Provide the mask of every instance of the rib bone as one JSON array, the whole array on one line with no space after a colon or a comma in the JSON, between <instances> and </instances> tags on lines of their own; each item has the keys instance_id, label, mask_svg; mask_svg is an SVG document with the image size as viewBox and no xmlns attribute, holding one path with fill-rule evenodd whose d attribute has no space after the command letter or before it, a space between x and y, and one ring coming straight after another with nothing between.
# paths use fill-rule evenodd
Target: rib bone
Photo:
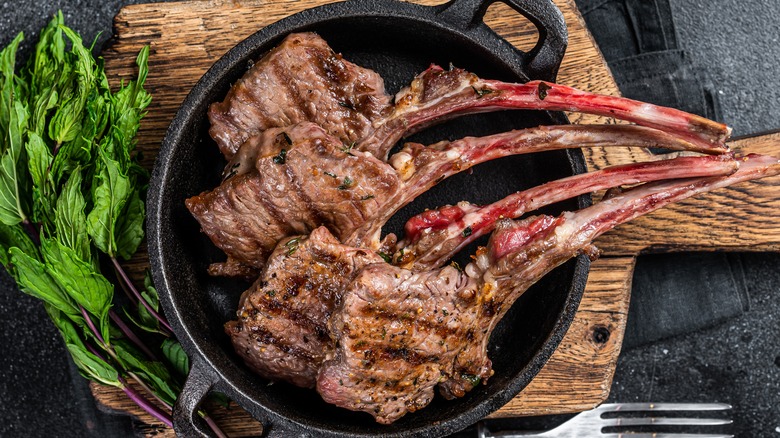
<instances>
[{"instance_id":1,"label":"rib bone","mask_svg":"<svg viewBox=\"0 0 780 438\"><path fill-rule=\"evenodd\" d=\"M359 143L359 148L370 152L379 157L385 157L394 144L403 137L431 125L460 115L494 111L502 109L525 109L579 112L622 119L670 133L685 139L695 146L694 151L709 153L722 153L728 150L724 143L732 131L726 125L678 110L613 96L599 95L548 82L534 81L522 85L482 79L461 69L445 70L438 66L433 65L413 80L412 84L397 94L392 114L375 125L379 127Z\"/></svg>"},{"instance_id":2,"label":"rib bone","mask_svg":"<svg viewBox=\"0 0 780 438\"><path fill-rule=\"evenodd\" d=\"M492 204L482 207L466 202L427 211L409 219L405 227L404 240L398 243L394 260L397 265L415 271L427 270L442 265L466 246L480 237L493 231L498 221L505 218L518 218L526 213L557 202L584 194L614 187L659 180L687 178L730 174L736 170L738 163L729 154L720 156L686 157L615 166L550 182L509 196Z\"/></svg>"}]
</instances>

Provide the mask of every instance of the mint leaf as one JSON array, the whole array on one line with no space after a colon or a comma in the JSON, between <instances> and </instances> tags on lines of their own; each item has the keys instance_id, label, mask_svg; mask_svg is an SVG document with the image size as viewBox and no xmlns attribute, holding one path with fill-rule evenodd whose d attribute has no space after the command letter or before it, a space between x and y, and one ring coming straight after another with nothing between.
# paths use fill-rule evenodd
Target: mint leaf
<instances>
[{"instance_id":1,"label":"mint leaf","mask_svg":"<svg viewBox=\"0 0 780 438\"><path fill-rule=\"evenodd\" d=\"M130 196L124 210L120 215L117 222L116 231L116 240L117 254L125 260L129 260L136 251L143 239L144 235L143 223L145 215L145 207L144 202L140 199L139 189L135 189Z\"/></svg>"},{"instance_id":2,"label":"mint leaf","mask_svg":"<svg viewBox=\"0 0 780 438\"><path fill-rule=\"evenodd\" d=\"M85 378L96 381L103 384L114 386L120 386L117 370L112 366L94 354L88 351L76 328L72 322L62 317L56 309L53 309L49 306L45 306L48 314L60 332L68 350L80 372Z\"/></svg>"},{"instance_id":3,"label":"mint leaf","mask_svg":"<svg viewBox=\"0 0 780 438\"><path fill-rule=\"evenodd\" d=\"M106 341L110 340L108 325L108 313L113 295L113 285L102 275L96 269L92 264L80 259L74 249L65 246L54 239L44 238L41 242L41 250L45 263L46 271L57 283L74 301L100 320L100 332Z\"/></svg>"},{"instance_id":4,"label":"mint leaf","mask_svg":"<svg viewBox=\"0 0 780 438\"><path fill-rule=\"evenodd\" d=\"M117 246L115 236L116 225L124 206L131 194L131 183L128 177L121 173L118 163L107 155L101 148L99 154L100 158L99 169L93 180L93 187L92 196L93 208L87 216L87 229L95 244L101 251L115 258L117 254Z\"/></svg>"},{"instance_id":5,"label":"mint leaf","mask_svg":"<svg viewBox=\"0 0 780 438\"><path fill-rule=\"evenodd\" d=\"M10 226L0 223L0 260L7 270L9 268L8 264L10 260L9 250L13 247L17 247L23 252L31 255L32 258L39 259L40 255L36 246L25 231L20 225Z\"/></svg>"},{"instance_id":6,"label":"mint leaf","mask_svg":"<svg viewBox=\"0 0 780 438\"><path fill-rule=\"evenodd\" d=\"M138 359L143 356L137 349L128 343L122 340L117 340L112 344L117 355L117 359L122 363L123 367L135 373L151 384L156 394L170 404L174 404L180 389L178 386L173 386L169 383L173 380L167 368L160 362Z\"/></svg>"},{"instance_id":7,"label":"mint leaf","mask_svg":"<svg viewBox=\"0 0 780 438\"><path fill-rule=\"evenodd\" d=\"M78 135L81 130L81 116L83 108L83 104L76 96L72 96L59 106L52 119L49 126L48 135L58 144L62 144L74 140Z\"/></svg>"},{"instance_id":8,"label":"mint leaf","mask_svg":"<svg viewBox=\"0 0 780 438\"><path fill-rule=\"evenodd\" d=\"M43 135L45 131L46 120L50 111L56 107L59 97L56 89L50 87L43 90L40 95L37 95L31 103L31 107L30 130L39 135Z\"/></svg>"},{"instance_id":9,"label":"mint leaf","mask_svg":"<svg viewBox=\"0 0 780 438\"><path fill-rule=\"evenodd\" d=\"M123 309L125 315L134 325L143 330L150 333L165 334L159 327L159 322L149 314L149 312L139 303L136 309L138 316L131 314L127 309Z\"/></svg>"},{"instance_id":10,"label":"mint leaf","mask_svg":"<svg viewBox=\"0 0 780 438\"><path fill-rule=\"evenodd\" d=\"M174 339L169 338L164 340L161 349L166 358L180 376L188 376L190 367L189 359L179 342Z\"/></svg>"},{"instance_id":11,"label":"mint leaf","mask_svg":"<svg viewBox=\"0 0 780 438\"><path fill-rule=\"evenodd\" d=\"M137 316L133 316L129 312L125 311L126 316L137 326L143 330L152 333L166 334L160 328L160 323L158 319L147 310L143 303L139 302L136 307ZM159 310L159 298L156 289L153 287L149 270L145 274L144 284L145 288L139 291L142 297L155 311Z\"/></svg>"},{"instance_id":12,"label":"mint leaf","mask_svg":"<svg viewBox=\"0 0 780 438\"><path fill-rule=\"evenodd\" d=\"M10 261L13 266L11 273L19 285L22 291L43 301L59 311L67 315L74 321L80 321L83 325L83 320L78 305L47 271L44 264L27 254L17 247L9 249Z\"/></svg>"},{"instance_id":13,"label":"mint leaf","mask_svg":"<svg viewBox=\"0 0 780 438\"><path fill-rule=\"evenodd\" d=\"M44 89L56 89L61 82L71 74L70 64L65 62L65 42L60 28L64 21L61 10L52 19L41 32L35 48L35 54L29 61L26 69L27 73L27 80L30 85L31 96L39 96Z\"/></svg>"},{"instance_id":14,"label":"mint leaf","mask_svg":"<svg viewBox=\"0 0 780 438\"><path fill-rule=\"evenodd\" d=\"M0 159L0 222L9 225L14 225L27 219L22 206L23 191L21 187L25 177L25 166L20 165L19 160L23 150L23 134L26 129L28 116L26 107L20 101L14 101L9 105L10 111L8 128L6 138L5 148Z\"/></svg>"},{"instance_id":15,"label":"mint leaf","mask_svg":"<svg viewBox=\"0 0 780 438\"><path fill-rule=\"evenodd\" d=\"M77 85L74 91L67 94L63 92L61 96L62 102L55 112L49 125L49 137L58 145L75 140L82 128L82 120L84 116L84 110L88 97L96 87L96 80L98 76L98 67L91 53L83 44L81 37L68 27L62 26L60 28L71 42L71 54L75 56L75 72Z\"/></svg>"},{"instance_id":16,"label":"mint leaf","mask_svg":"<svg viewBox=\"0 0 780 438\"><path fill-rule=\"evenodd\" d=\"M153 284L151 273L149 270L146 270L144 274L144 291L141 293L154 310L159 310L159 296L157 291Z\"/></svg>"},{"instance_id":17,"label":"mint leaf","mask_svg":"<svg viewBox=\"0 0 780 438\"><path fill-rule=\"evenodd\" d=\"M43 229L48 230L54 219L54 200L52 195L54 188L51 173L47 170L52 160L52 156L48 146L42 137L36 133L31 132L25 146L28 162L27 161L28 170L32 180L32 218L33 222L41 224Z\"/></svg>"},{"instance_id":18,"label":"mint leaf","mask_svg":"<svg viewBox=\"0 0 780 438\"><path fill-rule=\"evenodd\" d=\"M15 75L16 53L19 45L24 38L23 33L19 33L9 45L0 52L0 132L5 133L9 130L10 118L13 108L13 102L19 98L15 96Z\"/></svg>"},{"instance_id":19,"label":"mint leaf","mask_svg":"<svg viewBox=\"0 0 780 438\"><path fill-rule=\"evenodd\" d=\"M107 385L119 387L121 385L118 379L118 373L115 368L84 348L78 346L73 344L66 344L67 348L80 372L85 378Z\"/></svg>"},{"instance_id":20,"label":"mint leaf","mask_svg":"<svg viewBox=\"0 0 780 438\"><path fill-rule=\"evenodd\" d=\"M138 54L136 61L139 70L137 79L120 88L112 97L112 125L125 150L131 152L134 146L133 141L140 124L141 118L145 115L144 111L151 101L151 95L143 88L148 72L148 64L149 46L144 46Z\"/></svg>"},{"instance_id":21,"label":"mint leaf","mask_svg":"<svg viewBox=\"0 0 780 438\"><path fill-rule=\"evenodd\" d=\"M80 260L87 261L92 259L89 236L87 232L85 209L86 203L82 194L82 182L81 171L77 168L71 175L57 201L55 213L55 234L61 244L74 250L75 254Z\"/></svg>"}]
</instances>

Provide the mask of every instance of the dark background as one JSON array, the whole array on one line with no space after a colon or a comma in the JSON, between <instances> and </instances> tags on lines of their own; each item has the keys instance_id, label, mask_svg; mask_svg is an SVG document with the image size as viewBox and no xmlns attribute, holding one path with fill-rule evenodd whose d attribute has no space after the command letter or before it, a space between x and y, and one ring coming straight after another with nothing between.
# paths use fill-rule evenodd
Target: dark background
<instances>
[{"instance_id":1,"label":"dark background","mask_svg":"<svg viewBox=\"0 0 780 438\"><path fill-rule=\"evenodd\" d=\"M653 324L654 309L664 307L663 297L677 298L696 293L724 306L724 314L708 315L691 327L700 329L648 343L648 334L629 331L616 373L609 401L651 401L724 402L733 404L734 425L726 429L740 437L780 437L780 272L780 254L645 256L639 258L629 321ZM669 0L676 40L693 72L706 72L720 101L723 121L734 127L735 136L751 135L780 128L780 30L776 22L780 14L780 0ZM0 282L0 436L106 436L131 426L127 418L107 416L95 412L92 401L80 377L73 371L59 337L38 302L18 292L4 272ZM143 2L136 0L55 0L30 2L4 1L0 7L0 45L5 46L17 32L24 31L27 38L20 58L26 57L38 31L55 11L62 8L67 24L89 40L102 31L98 48L111 36L111 19L122 5ZM600 40L612 30L588 20L608 59L614 59L607 50L619 50ZM578 0L579 7L602 8L610 1ZM692 314L700 310L684 299L674 305ZM739 293L744 307L724 304ZM662 331L664 335L685 330L684 326ZM610 64L616 73L620 65Z\"/></svg>"}]
</instances>

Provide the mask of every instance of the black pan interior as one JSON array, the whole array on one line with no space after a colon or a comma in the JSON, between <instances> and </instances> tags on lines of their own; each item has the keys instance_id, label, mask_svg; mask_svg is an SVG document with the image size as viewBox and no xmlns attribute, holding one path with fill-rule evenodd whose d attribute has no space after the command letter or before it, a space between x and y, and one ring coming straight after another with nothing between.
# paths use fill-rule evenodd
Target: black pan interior
<instances>
[{"instance_id":1,"label":"black pan interior","mask_svg":"<svg viewBox=\"0 0 780 438\"><path fill-rule=\"evenodd\" d=\"M229 73L192 108L194 123L180 127L184 132L167 162L159 198L160 262L170 298L190 341L183 342L191 354L197 349L224 380L216 386L257 416L270 419L281 427L298 427L322 433L342 432L353 435L396 434L436 435L462 428L507 401L532 378L561 339L560 325L567 326L583 288L576 281L574 260L555 270L525 294L509 312L492 336L490 352L496 374L487 383L460 400L446 401L439 397L421 412L409 414L389 427L376 424L368 414L350 412L325 404L315 392L280 383L270 384L245 368L222 330L223 324L234 317L239 295L249 284L207 276L207 264L224 259L224 255L211 244L184 207L183 199L217 186L224 161L207 132L206 105L223 98L230 84L245 72L245 64ZM317 32L348 60L380 72L391 95L432 63L463 67L483 77L514 81L527 81L485 48L458 35L412 21L371 18L340 18L298 28ZM490 162L445 181L396 215L385 232L400 232L404 220L423 209L464 200L479 203L490 203L518 190L572 174L577 165L572 152L554 152L507 158ZM562 116L532 111L511 111L460 118L417 134L411 140L425 143L563 122ZM245 54L246 59L257 59L280 40L282 36ZM575 200L545 208L548 214L579 207ZM467 263L468 252L458 258Z\"/></svg>"}]
</instances>

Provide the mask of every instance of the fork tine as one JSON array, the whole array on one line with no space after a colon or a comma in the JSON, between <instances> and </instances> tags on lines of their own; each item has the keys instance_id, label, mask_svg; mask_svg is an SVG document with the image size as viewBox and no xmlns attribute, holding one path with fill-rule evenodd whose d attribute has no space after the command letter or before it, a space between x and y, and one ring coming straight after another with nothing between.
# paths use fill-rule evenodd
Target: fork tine
<instances>
[{"instance_id":1,"label":"fork tine","mask_svg":"<svg viewBox=\"0 0 780 438\"><path fill-rule=\"evenodd\" d=\"M617 433L615 434L607 434L599 435L600 438L733 438L735 435L727 434L714 434L668 433Z\"/></svg>"},{"instance_id":2,"label":"fork tine","mask_svg":"<svg viewBox=\"0 0 780 438\"><path fill-rule=\"evenodd\" d=\"M613 404L604 404L597 408L600 412L637 411L709 411L728 410L732 408L731 405L723 403L617 403Z\"/></svg>"},{"instance_id":3,"label":"fork tine","mask_svg":"<svg viewBox=\"0 0 780 438\"><path fill-rule=\"evenodd\" d=\"M732 419L711 418L681 418L659 417L638 417L634 418L614 418L602 419L602 423L604 427L622 426L665 426L669 425L680 426L700 426L727 425L733 423Z\"/></svg>"}]
</instances>

